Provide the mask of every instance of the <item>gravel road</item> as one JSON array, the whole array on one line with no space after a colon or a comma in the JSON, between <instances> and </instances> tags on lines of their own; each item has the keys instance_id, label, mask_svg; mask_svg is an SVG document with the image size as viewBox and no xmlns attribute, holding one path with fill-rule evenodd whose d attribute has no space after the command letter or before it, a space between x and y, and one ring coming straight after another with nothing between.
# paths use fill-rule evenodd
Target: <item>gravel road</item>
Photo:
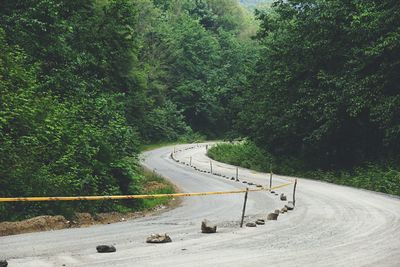
<instances>
[{"instance_id":1,"label":"gravel road","mask_svg":"<svg viewBox=\"0 0 400 267\"><path fill-rule=\"evenodd\" d=\"M98 225L88 228L70 229L0 237L0 257L8 260L10 267L19 266L170 266L351 266L400 266L400 199L395 197L362 190L299 178L296 194L296 209L279 216L277 221L267 221L265 225L254 228L238 228L243 202L243 194L190 197L184 198L180 206L163 214L107 225ZM147 152L143 156L143 164L168 178L184 192L226 191L246 188L243 180L257 184L267 185L269 175L239 168L239 183L217 176L199 172L188 166L173 161L169 156L174 147L165 147ZM266 192L250 192L249 196L245 221L253 221L258 218L265 218L268 213L283 207L286 202L279 200L279 196ZM192 157L192 165L204 170L210 170L210 160L205 154L205 144L198 145L181 145L176 147L175 159L188 163ZM174 242L165 244L147 244L144 239L152 233L168 233ZM235 177L236 167L213 161L213 172ZM206 218L218 224L218 234L201 234L200 229L201 220ZM118 252L107 254L98 254L95 248L97 244L115 244ZM293 178L274 175L274 186L285 183ZM277 189L278 193L285 193L291 201L293 186Z\"/></svg>"}]
</instances>

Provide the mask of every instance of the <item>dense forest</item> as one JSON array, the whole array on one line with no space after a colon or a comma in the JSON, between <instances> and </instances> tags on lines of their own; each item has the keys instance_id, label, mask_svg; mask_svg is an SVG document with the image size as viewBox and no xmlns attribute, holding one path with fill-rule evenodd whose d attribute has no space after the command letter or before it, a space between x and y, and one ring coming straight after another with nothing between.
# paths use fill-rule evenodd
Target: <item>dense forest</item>
<instances>
[{"instance_id":1,"label":"dense forest","mask_svg":"<svg viewBox=\"0 0 400 267\"><path fill-rule=\"evenodd\" d=\"M1 1L0 6L0 189L0 196L35 196L133 194L140 192L142 176L138 166L138 155L142 144L178 140L192 141L204 137L214 138L228 132L240 108L236 103L241 91L248 83L247 78L252 70L256 57L254 41L250 38L256 31L255 21L251 13L234 0L209 1L113 0L96 1L90 0L26 0L22 1ZM51 204L5 204L0 206L1 219L48 213L63 213L69 206L76 210L105 211L115 209L114 203L99 203L95 206L83 203Z\"/></svg>"},{"instance_id":2,"label":"dense forest","mask_svg":"<svg viewBox=\"0 0 400 267\"><path fill-rule=\"evenodd\" d=\"M400 7L400 1L363 1L316 0L312 1L276 1L270 9L255 11L260 24L256 37L261 47L258 58L243 97L245 105L238 118L238 127L243 136L249 136L259 149L257 154L252 143L246 142L236 147L222 146L211 153L214 157L258 169L269 170L271 165L278 173L300 175L400 195ZM251 150L255 156L250 161L241 157Z\"/></svg>"},{"instance_id":3,"label":"dense forest","mask_svg":"<svg viewBox=\"0 0 400 267\"><path fill-rule=\"evenodd\" d=\"M394 0L342 1L337 0L281 1L252 10L259 1L243 1L250 9L236 0L5 0L0 3L0 197L31 196L128 194L141 193L143 176L138 164L138 155L143 144L171 141L191 142L201 139L248 137L260 152L257 157L265 168L272 162L284 172L311 171L351 171L373 163L389 177L392 187L400 183L398 168L400 141L400 2ZM88 210L92 212L115 210L117 203L98 203L89 207L85 203L51 204L0 204L0 220L20 218L46 213L57 214L72 210ZM133 208L141 203L124 203Z\"/></svg>"}]
</instances>

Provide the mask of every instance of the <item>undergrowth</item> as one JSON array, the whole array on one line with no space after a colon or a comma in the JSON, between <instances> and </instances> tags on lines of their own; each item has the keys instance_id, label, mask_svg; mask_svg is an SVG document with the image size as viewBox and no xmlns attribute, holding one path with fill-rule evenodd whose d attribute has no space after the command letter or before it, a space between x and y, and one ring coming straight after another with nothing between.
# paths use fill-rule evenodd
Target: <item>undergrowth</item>
<instances>
[{"instance_id":1,"label":"undergrowth","mask_svg":"<svg viewBox=\"0 0 400 267\"><path fill-rule=\"evenodd\" d=\"M219 161L259 171L269 172L271 167L274 173L278 173L284 175L300 176L342 185L344 185L371 190L394 195L400 195L400 170L399 165L394 162L376 163L368 163L346 170L331 170L313 169L305 163L298 159L292 158L280 158L274 157L259 148L253 143L248 140L236 143L222 143L213 147L208 150L208 156L213 159Z\"/></svg>"}]
</instances>

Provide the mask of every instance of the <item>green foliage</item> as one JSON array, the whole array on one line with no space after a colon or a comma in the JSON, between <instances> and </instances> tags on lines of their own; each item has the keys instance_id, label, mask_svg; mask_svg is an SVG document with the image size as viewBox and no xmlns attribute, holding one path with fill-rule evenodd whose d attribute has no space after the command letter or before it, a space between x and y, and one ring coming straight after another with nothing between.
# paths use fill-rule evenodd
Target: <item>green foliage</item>
<instances>
[{"instance_id":1,"label":"green foliage","mask_svg":"<svg viewBox=\"0 0 400 267\"><path fill-rule=\"evenodd\" d=\"M383 164L358 170L366 162L397 161L400 147L400 97L399 93L400 51L400 7L397 1L342 1L336 0L276 1L271 8L255 12L261 26L254 41L251 37L258 26L252 15L235 0L136 0L84 0L80 1L34 0L16 1L0 1L0 196L33 196L111 194L133 194L143 191L144 177L138 167L137 156L143 144L182 141L191 142L223 136L236 137L239 131L253 140L261 149L247 141L238 146L222 145L211 150L210 155L243 166L261 170L269 167L271 160L276 169L286 173L321 169L325 172L347 168L352 174L343 181L385 192L396 192L397 172ZM124 210L153 204L141 201L127 202L9 204L0 206L1 218L21 218L38 214L70 214L74 211L89 211ZM251 4L261 1L241 1ZM385 177L377 182L375 176Z\"/></svg>"},{"instance_id":2,"label":"green foliage","mask_svg":"<svg viewBox=\"0 0 400 267\"><path fill-rule=\"evenodd\" d=\"M144 128L143 135L146 141L157 142L165 140L178 140L180 136L190 133L192 131L190 127L185 123L184 117L181 111L177 110L176 105L170 101L166 101L163 106L156 108L147 114L146 113L144 124L141 126Z\"/></svg>"},{"instance_id":3,"label":"green foliage","mask_svg":"<svg viewBox=\"0 0 400 267\"><path fill-rule=\"evenodd\" d=\"M38 66L28 67L26 60L27 56L17 47L8 46L1 31L0 45L2 52L0 56L1 97L0 122L0 141L2 145L0 149L0 179L1 197L26 196L100 195L105 194L136 193L138 189L137 162L135 155L138 151L138 137L134 130L126 124L120 105L117 101L118 95L103 94L83 102L66 100L62 101L57 97L48 93L40 93L37 77ZM1 219L22 218L26 216L47 213L53 214L65 210L66 203L46 204L15 204L9 203L1 215ZM109 202L96 205L85 203L75 203L75 210L103 211L112 208Z\"/></svg>"},{"instance_id":4,"label":"green foliage","mask_svg":"<svg viewBox=\"0 0 400 267\"><path fill-rule=\"evenodd\" d=\"M0 197L37 196L135 194L145 190L145 179L138 167L137 155L143 143L184 141L191 142L204 139L204 134L214 135L224 133L231 126L237 109L229 109L230 101L234 101L236 92L248 82L245 70L250 69L252 52L251 41L244 37L254 25L250 25L247 13L232 1L212 1L90 0L78 1L30 0L17 2L7 0L0 3ZM72 215L75 210L92 212L141 208L155 203L139 201L115 202L97 202L5 204L1 206L0 220L23 218L46 213ZM213 25L206 24L209 16Z\"/></svg>"},{"instance_id":5,"label":"green foliage","mask_svg":"<svg viewBox=\"0 0 400 267\"><path fill-rule=\"evenodd\" d=\"M367 164L359 166L351 170L343 170L329 171L318 169L311 169L298 159L294 158L277 158L272 156L259 148L253 143L249 141L244 141L237 143L221 143L214 146L208 150L208 156L215 160L226 163L254 170L268 172L272 169L274 173L282 175L293 175L315 179L337 184L345 185L400 196L400 170L395 162L387 164Z\"/></svg>"},{"instance_id":6,"label":"green foliage","mask_svg":"<svg viewBox=\"0 0 400 267\"><path fill-rule=\"evenodd\" d=\"M242 33L248 33L249 23L247 15L236 1L172 1L167 12L168 19L161 17L158 21L159 26L154 28L151 34L151 45L146 53L147 57L162 59L157 64L153 64L158 75L150 74L153 78L151 83L158 87L154 91L166 90L166 97L176 104L178 108L182 110L185 119L194 131L198 131L210 137L219 136L232 128L233 121L236 116L237 110L233 106L237 92L247 85L247 75L254 61L256 47L255 42L243 37ZM159 96L159 105L163 104Z\"/></svg>"},{"instance_id":7,"label":"green foliage","mask_svg":"<svg viewBox=\"0 0 400 267\"><path fill-rule=\"evenodd\" d=\"M253 169L259 171L263 171L269 168L272 162L272 158L263 151L261 150L253 143L250 141L246 140L239 143L220 143L215 146L211 147L208 151L208 156L215 160L239 166L246 168Z\"/></svg>"},{"instance_id":8,"label":"green foliage","mask_svg":"<svg viewBox=\"0 0 400 267\"><path fill-rule=\"evenodd\" d=\"M351 168L365 162L399 157L400 131L400 96L399 92L400 50L400 24L399 1L340 1L314 0L312 1L277 1L271 9L256 12L261 24L257 37L263 47L252 78L252 84L248 88L246 99L247 105L241 115L240 125L244 134L248 134L261 147L278 157L294 157L312 167L326 169Z\"/></svg>"},{"instance_id":9,"label":"green foliage","mask_svg":"<svg viewBox=\"0 0 400 267\"><path fill-rule=\"evenodd\" d=\"M142 168L142 172L145 178L145 182L148 184L154 184L158 185L157 188L148 190L144 193L149 194L170 194L175 193L175 189L173 185L162 177L153 172L150 171ZM168 203L171 199L170 197L161 197L163 198L143 199L142 208L150 208L150 209L160 205L164 205Z\"/></svg>"},{"instance_id":10,"label":"green foliage","mask_svg":"<svg viewBox=\"0 0 400 267\"><path fill-rule=\"evenodd\" d=\"M345 185L361 188L375 191L400 196L400 170L393 165L389 164L385 165L380 165L376 164L368 164L358 167L351 171L320 171L322 170L304 172L304 174L311 178L322 180L329 182Z\"/></svg>"}]
</instances>

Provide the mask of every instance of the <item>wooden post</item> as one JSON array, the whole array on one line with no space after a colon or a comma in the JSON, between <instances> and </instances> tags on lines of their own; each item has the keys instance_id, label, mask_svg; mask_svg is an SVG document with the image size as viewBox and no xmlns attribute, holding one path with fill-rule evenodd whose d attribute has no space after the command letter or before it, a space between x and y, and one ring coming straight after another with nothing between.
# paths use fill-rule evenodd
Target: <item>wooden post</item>
<instances>
[{"instance_id":1,"label":"wooden post","mask_svg":"<svg viewBox=\"0 0 400 267\"><path fill-rule=\"evenodd\" d=\"M213 174L212 161L210 159L210 170L211 174Z\"/></svg>"},{"instance_id":2,"label":"wooden post","mask_svg":"<svg viewBox=\"0 0 400 267\"><path fill-rule=\"evenodd\" d=\"M238 181L238 167L236 167L236 181Z\"/></svg>"},{"instance_id":3,"label":"wooden post","mask_svg":"<svg viewBox=\"0 0 400 267\"><path fill-rule=\"evenodd\" d=\"M271 192L272 184L272 171L270 174L270 182L269 187Z\"/></svg>"},{"instance_id":4,"label":"wooden post","mask_svg":"<svg viewBox=\"0 0 400 267\"><path fill-rule=\"evenodd\" d=\"M241 221L240 226L242 229L244 220L246 206L247 202L248 192L248 188L246 188L245 196L244 199L244 203L243 207Z\"/></svg>"},{"instance_id":5,"label":"wooden post","mask_svg":"<svg viewBox=\"0 0 400 267\"><path fill-rule=\"evenodd\" d=\"M295 180L293 191L293 206L295 206L295 194L297 183L297 177Z\"/></svg>"},{"instance_id":6,"label":"wooden post","mask_svg":"<svg viewBox=\"0 0 400 267\"><path fill-rule=\"evenodd\" d=\"M271 192L272 184L272 163L270 166L270 183L269 188L270 186L270 190Z\"/></svg>"},{"instance_id":7,"label":"wooden post","mask_svg":"<svg viewBox=\"0 0 400 267\"><path fill-rule=\"evenodd\" d=\"M190 166L192 166L192 156L190 156Z\"/></svg>"}]
</instances>

